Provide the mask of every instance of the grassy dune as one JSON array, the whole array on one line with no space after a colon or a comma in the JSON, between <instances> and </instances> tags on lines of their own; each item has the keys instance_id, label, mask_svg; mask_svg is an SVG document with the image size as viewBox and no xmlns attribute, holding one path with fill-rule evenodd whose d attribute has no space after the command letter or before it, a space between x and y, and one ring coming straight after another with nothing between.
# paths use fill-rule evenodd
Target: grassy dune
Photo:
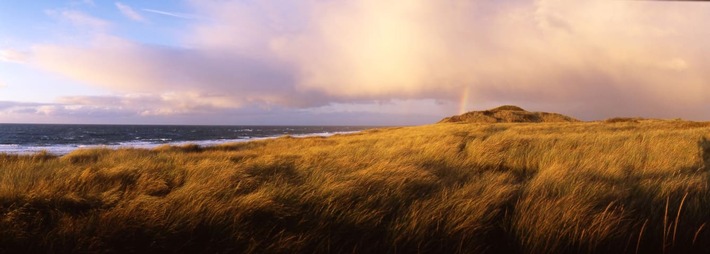
<instances>
[{"instance_id":1,"label":"grassy dune","mask_svg":"<svg viewBox=\"0 0 710 254\"><path fill-rule=\"evenodd\" d=\"M31 156L0 155L0 252L15 251L46 252L90 251L95 252L156 251L274 253L312 252L465 253L661 253L710 252L710 133L710 123L617 119L608 122L463 124L448 123L417 127L383 129L326 138L284 138L203 148L195 146L163 147L153 150L80 150L59 158L44 153Z\"/></svg>"}]
</instances>

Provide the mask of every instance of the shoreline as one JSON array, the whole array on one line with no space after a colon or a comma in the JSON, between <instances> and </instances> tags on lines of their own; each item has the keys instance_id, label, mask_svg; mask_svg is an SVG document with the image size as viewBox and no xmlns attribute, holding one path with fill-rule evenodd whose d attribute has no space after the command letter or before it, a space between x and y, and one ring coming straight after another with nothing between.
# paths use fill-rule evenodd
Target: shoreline
<instances>
[{"instance_id":1,"label":"shoreline","mask_svg":"<svg viewBox=\"0 0 710 254\"><path fill-rule=\"evenodd\" d=\"M161 143L146 141L132 141L122 142L118 144L97 144L93 145L72 144L68 144L44 146L26 146L15 144L0 144L0 154L15 155L31 155L44 152L58 156L63 156L75 151L83 149L109 149L113 150L126 149L154 149L163 146L173 146L196 145L203 147L210 147L234 143L240 143L263 140L274 139L285 137L303 138L314 137L330 137L336 135L348 135L363 132L361 131L343 131L341 132L323 132L319 133L288 135L290 134L261 137L252 137L240 139L201 140L183 141L177 141Z\"/></svg>"}]
</instances>

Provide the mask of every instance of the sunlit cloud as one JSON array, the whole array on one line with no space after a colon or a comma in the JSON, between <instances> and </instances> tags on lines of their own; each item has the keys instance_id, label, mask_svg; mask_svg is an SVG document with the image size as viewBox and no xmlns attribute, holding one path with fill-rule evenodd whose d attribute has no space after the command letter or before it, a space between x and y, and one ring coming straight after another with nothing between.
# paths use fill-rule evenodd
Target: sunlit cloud
<instances>
[{"instance_id":1,"label":"sunlit cloud","mask_svg":"<svg viewBox=\"0 0 710 254\"><path fill-rule=\"evenodd\" d=\"M59 98L58 103L70 107L74 111L87 110L119 112L131 115L146 116L171 115L205 113L222 109L230 108L232 107L223 107L218 102L205 100L200 102L199 97L194 100L190 100L191 103L185 105L185 100L178 99L183 96L191 96L188 94L170 94L162 96L146 95L105 96L83 96L65 97Z\"/></svg>"},{"instance_id":2,"label":"sunlit cloud","mask_svg":"<svg viewBox=\"0 0 710 254\"><path fill-rule=\"evenodd\" d=\"M26 61L29 57L27 53L16 50L8 49L0 49L0 61L11 62L22 62Z\"/></svg>"},{"instance_id":3,"label":"sunlit cloud","mask_svg":"<svg viewBox=\"0 0 710 254\"><path fill-rule=\"evenodd\" d=\"M145 18L137 12L131 7L127 5L120 2L116 2L115 5L122 15L134 21L142 22L145 21Z\"/></svg>"},{"instance_id":4,"label":"sunlit cloud","mask_svg":"<svg viewBox=\"0 0 710 254\"><path fill-rule=\"evenodd\" d=\"M74 115L77 116L101 116L105 117L114 116L123 116L128 117L143 116L147 116L203 114L213 112L222 111L233 107L225 108L212 101L205 101L199 104L195 103L185 104L183 100L176 99L182 96L190 96L188 95L168 95L164 96L144 95L125 95L123 96L80 96L64 97L58 98L56 102L52 103L40 103L10 102L8 101L0 102L0 111L6 113L38 115L57 117Z\"/></svg>"},{"instance_id":5,"label":"sunlit cloud","mask_svg":"<svg viewBox=\"0 0 710 254\"><path fill-rule=\"evenodd\" d=\"M707 84L710 74L701 67L710 65L707 46L710 35L700 33L701 25L710 21L710 7L691 5L678 5L671 2L531 0L501 1L454 1L397 0L384 2L372 0L342 1L188 1L196 16L148 9L142 11L187 19L199 16L211 18L190 20L180 47L152 46L100 32L86 45L40 44L32 48L29 62L33 65L120 94L147 94L151 96L133 102L154 109L130 111L145 115L166 115L246 108L286 108L330 112L392 101L409 101L450 103L441 116L493 104L518 104L527 108L565 113L584 119L594 119L622 115L708 119L710 115L706 109L710 94ZM79 25L106 28L107 23L76 12L61 11L56 14Z\"/></svg>"}]
</instances>

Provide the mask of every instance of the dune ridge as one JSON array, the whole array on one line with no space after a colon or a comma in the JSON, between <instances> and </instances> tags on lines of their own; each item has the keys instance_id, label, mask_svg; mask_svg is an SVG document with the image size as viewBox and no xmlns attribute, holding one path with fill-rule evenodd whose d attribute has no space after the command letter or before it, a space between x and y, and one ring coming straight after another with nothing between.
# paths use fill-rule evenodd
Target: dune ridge
<instances>
[{"instance_id":1,"label":"dune ridge","mask_svg":"<svg viewBox=\"0 0 710 254\"><path fill-rule=\"evenodd\" d=\"M539 123L562 122L580 122L577 119L557 113L537 112L529 112L520 107L511 105L506 105L487 110L481 111L473 111L462 114L449 117L443 119L438 123Z\"/></svg>"}]
</instances>

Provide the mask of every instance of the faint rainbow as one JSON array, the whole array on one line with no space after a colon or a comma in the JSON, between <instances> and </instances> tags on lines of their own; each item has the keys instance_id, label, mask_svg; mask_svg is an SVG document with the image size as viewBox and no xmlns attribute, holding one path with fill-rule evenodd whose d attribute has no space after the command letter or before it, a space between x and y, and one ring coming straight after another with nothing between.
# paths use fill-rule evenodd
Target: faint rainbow
<instances>
[{"instance_id":1,"label":"faint rainbow","mask_svg":"<svg viewBox=\"0 0 710 254\"><path fill-rule=\"evenodd\" d=\"M462 92L461 98L460 99L459 110L459 114L462 114L467 112L469 95L469 87L467 86L465 86Z\"/></svg>"}]
</instances>

